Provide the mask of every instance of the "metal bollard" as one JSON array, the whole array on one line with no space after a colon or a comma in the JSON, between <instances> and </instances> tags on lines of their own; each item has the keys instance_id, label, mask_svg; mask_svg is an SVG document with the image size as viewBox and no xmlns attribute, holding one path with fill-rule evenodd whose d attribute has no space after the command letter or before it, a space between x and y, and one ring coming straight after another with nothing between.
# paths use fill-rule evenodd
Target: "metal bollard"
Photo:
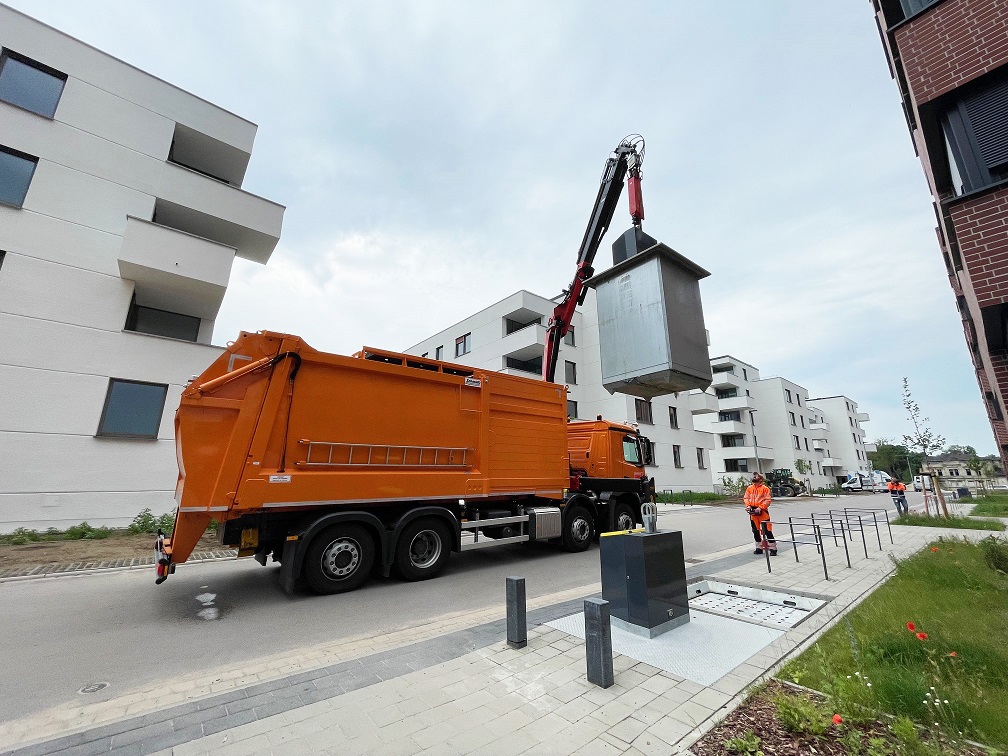
<instances>
[{"instance_id":1,"label":"metal bollard","mask_svg":"<svg viewBox=\"0 0 1008 756\"><path fill-rule=\"evenodd\" d=\"M587 677L589 682L603 688L611 687L614 683L613 662L609 602L603 599L589 598L584 600Z\"/></svg>"},{"instance_id":2,"label":"metal bollard","mask_svg":"<svg viewBox=\"0 0 1008 756\"><path fill-rule=\"evenodd\" d=\"M507 643L512 648L518 649L526 647L527 643L526 596L525 579L521 577L506 577L507 634Z\"/></svg>"}]
</instances>

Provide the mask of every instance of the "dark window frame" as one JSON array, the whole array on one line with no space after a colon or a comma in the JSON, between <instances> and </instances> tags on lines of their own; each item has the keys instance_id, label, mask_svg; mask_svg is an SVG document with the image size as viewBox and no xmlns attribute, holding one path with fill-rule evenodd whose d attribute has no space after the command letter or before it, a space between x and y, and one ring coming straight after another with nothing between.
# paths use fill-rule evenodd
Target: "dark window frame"
<instances>
[{"instance_id":1,"label":"dark window frame","mask_svg":"<svg viewBox=\"0 0 1008 756\"><path fill-rule=\"evenodd\" d=\"M698 469L706 469L706 464L704 454L704 447L696 447L696 452L698 464Z\"/></svg>"},{"instance_id":2,"label":"dark window frame","mask_svg":"<svg viewBox=\"0 0 1008 756\"><path fill-rule=\"evenodd\" d=\"M678 469L682 469L683 467L681 459L681 445L673 445L673 455L674 467Z\"/></svg>"},{"instance_id":3,"label":"dark window frame","mask_svg":"<svg viewBox=\"0 0 1008 756\"><path fill-rule=\"evenodd\" d=\"M635 397L635 414L638 423L643 423L653 425L653 412L651 400Z\"/></svg>"},{"instance_id":4,"label":"dark window frame","mask_svg":"<svg viewBox=\"0 0 1008 756\"><path fill-rule=\"evenodd\" d=\"M137 305L135 293L132 298L123 331L162 338L167 338L190 343L198 343L200 330L202 326L202 319L198 317L152 307ZM195 330L191 338L184 336L153 332L146 330L141 330L137 328L138 321L142 314L141 310L169 315L175 318L190 321L195 321ZM193 323L186 323L187 327L192 328Z\"/></svg>"},{"instance_id":5,"label":"dark window frame","mask_svg":"<svg viewBox=\"0 0 1008 756\"><path fill-rule=\"evenodd\" d=\"M157 440L164 412L169 385L161 383L110 377L103 406L95 436L105 438L152 440ZM158 416L157 427L153 434L139 434L108 432L104 428L113 392L113 388L117 383L152 386L164 389Z\"/></svg>"},{"instance_id":6,"label":"dark window frame","mask_svg":"<svg viewBox=\"0 0 1008 756\"><path fill-rule=\"evenodd\" d=\"M435 348L435 360L443 361L444 346L442 345Z\"/></svg>"},{"instance_id":7,"label":"dark window frame","mask_svg":"<svg viewBox=\"0 0 1008 756\"><path fill-rule=\"evenodd\" d=\"M471 342L471 332L469 332L457 338L455 344L455 357L465 356L463 355L470 353L472 349Z\"/></svg>"},{"instance_id":8,"label":"dark window frame","mask_svg":"<svg viewBox=\"0 0 1008 756\"><path fill-rule=\"evenodd\" d=\"M565 360L565 383L572 385L577 385L577 366L575 362L567 360Z\"/></svg>"},{"instance_id":9,"label":"dark window frame","mask_svg":"<svg viewBox=\"0 0 1008 756\"><path fill-rule=\"evenodd\" d=\"M19 203L15 204L0 199L0 206L4 206L19 209L23 207L26 198L38 167L39 159L38 157L7 146L0 144L0 153L5 153L14 157L19 158L32 163L33 165L27 184L24 189L24 193Z\"/></svg>"},{"instance_id":10,"label":"dark window frame","mask_svg":"<svg viewBox=\"0 0 1008 756\"><path fill-rule=\"evenodd\" d=\"M669 406L670 427L675 429L679 428L678 414L677 407L673 406Z\"/></svg>"},{"instance_id":11,"label":"dark window frame","mask_svg":"<svg viewBox=\"0 0 1008 756\"><path fill-rule=\"evenodd\" d=\"M568 330L563 339L564 343L570 346L576 346L575 335L574 330L575 332L574 326L570 326Z\"/></svg>"},{"instance_id":12,"label":"dark window frame","mask_svg":"<svg viewBox=\"0 0 1008 756\"><path fill-rule=\"evenodd\" d=\"M578 410L577 401L569 399L567 401L567 413L568 419L578 419ZM571 411L573 408L573 412Z\"/></svg>"},{"instance_id":13,"label":"dark window frame","mask_svg":"<svg viewBox=\"0 0 1008 756\"><path fill-rule=\"evenodd\" d=\"M43 112L0 98L0 102L53 121L68 79L67 74L29 57L8 48L0 48L0 77L2 77L6 62L9 59L36 70L61 81L62 85L51 114Z\"/></svg>"}]
</instances>

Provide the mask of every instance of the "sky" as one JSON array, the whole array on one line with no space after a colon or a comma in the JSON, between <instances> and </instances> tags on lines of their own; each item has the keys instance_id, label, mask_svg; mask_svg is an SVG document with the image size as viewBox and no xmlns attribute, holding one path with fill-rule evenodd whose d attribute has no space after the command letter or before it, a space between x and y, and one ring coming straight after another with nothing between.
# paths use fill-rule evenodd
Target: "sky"
<instances>
[{"instance_id":1,"label":"sky","mask_svg":"<svg viewBox=\"0 0 1008 756\"><path fill-rule=\"evenodd\" d=\"M606 157L626 134L641 133L646 140L643 180L645 231L712 272L700 285L713 356L730 354L808 388L812 397L847 394L869 413L868 439L898 439L912 430L900 400L904 376L931 428L951 442L993 453L995 448L935 236L932 199L906 127L868 0L723 0L717 3L572 0L490 2L265 0L147 0L4 0L14 7L259 125L244 189L287 206L281 240L267 266L237 259L213 338L222 345L243 329L293 332L325 352L353 353L363 345L402 350L522 288L551 298L569 284ZM611 265L609 245L630 223L623 199L596 260L597 271Z\"/></svg>"}]
</instances>

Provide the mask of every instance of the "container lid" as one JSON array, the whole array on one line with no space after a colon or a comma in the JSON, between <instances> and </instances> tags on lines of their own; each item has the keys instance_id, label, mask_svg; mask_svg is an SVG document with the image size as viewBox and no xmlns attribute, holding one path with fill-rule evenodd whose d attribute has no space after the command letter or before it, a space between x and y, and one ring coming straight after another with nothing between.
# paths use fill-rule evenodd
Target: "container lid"
<instances>
[{"instance_id":1,"label":"container lid","mask_svg":"<svg viewBox=\"0 0 1008 756\"><path fill-rule=\"evenodd\" d=\"M595 287L626 270L631 269L655 257L663 257L678 266L693 274L698 280L711 276L710 272L704 269L662 242L658 242L657 244L594 276L585 282L586 287Z\"/></svg>"}]
</instances>

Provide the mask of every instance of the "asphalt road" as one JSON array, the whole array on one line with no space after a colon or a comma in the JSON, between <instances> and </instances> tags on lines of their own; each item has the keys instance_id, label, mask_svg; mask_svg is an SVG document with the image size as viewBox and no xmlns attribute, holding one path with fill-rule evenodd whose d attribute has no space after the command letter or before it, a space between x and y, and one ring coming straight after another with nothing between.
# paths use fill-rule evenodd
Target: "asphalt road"
<instances>
[{"instance_id":1,"label":"asphalt road","mask_svg":"<svg viewBox=\"0 0 1008 756\"><path fill-rule=\"evenodd\" d=\"M111 683L108 689L88 700L121 695L134 688L182 675L367 633L377 634L414 626L441 615L502 605L507 575L524 576L529 599L599 581L598 546L580 554L569 554L549 544L521 544L453 554L446 571L436 580L418 583L376 578L357 592L327 597L303 594L288 598L279 588L276 565L264 568L252 560L182 565L166 583L155 587L153 568L0 583L0 663L9 684L0 688L0 721L15 719L69 701L81 701L78 689L97 680ZM677 509L659 516L659 529L682 530L687 560L752 543L747 515L738 508L698 507ZM864 494L842 499L776 501L771 510L775 521L837 506L888 506L889 496ZM204 594L213 594L213 612L206 613ZM911 505L921 502L921 494L909 493Z\"/></svg>"}]
</instances>

